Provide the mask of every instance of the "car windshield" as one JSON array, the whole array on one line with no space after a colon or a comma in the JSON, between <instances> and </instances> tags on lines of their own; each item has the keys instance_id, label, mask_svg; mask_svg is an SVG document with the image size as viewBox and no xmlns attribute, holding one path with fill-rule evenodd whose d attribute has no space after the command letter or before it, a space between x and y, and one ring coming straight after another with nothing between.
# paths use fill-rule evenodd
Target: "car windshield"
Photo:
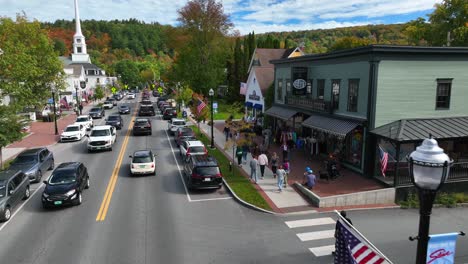
<instances>
[{"instance_id":1,"label":"car windshield","mask_svg":"<svg viewBox=\"0 0 468 264\"><path fill-rule=\"evenodd\" d=\"M20 155L15 159L14 163L18 164L29 163L37 162L37 156L35 155Z\"/></svg>"},{"instance_id":2,"label":"car windshield","mask_svg":"<svg viewBox=\"0 0 468 264\"><path fill-rule=\"evenodd\" d=\"M105 101L104 104L111 104L113 102L109 101Z\"/></svg>"},{"instance_id":3,"label":"car windshield","mask_svg":"<svg viewBox=\"0 0 468 264\"><path fill-rule=\"evenodd\" d=\"M215 175L220 174L219 168L217 166L213 166L211 167L197 167L196 169L196 173L200 175Z\"/></svg>"},{"instance_id":4,"label":"car windshield","mask_svg":"<svg viewBox=\"0 0 468 264\"><path fill-rule=\"evenodd\" d=\"M65 131L66 132L74 132L79 131L79 127L77 126L70 126L66 128Z\"/></svg>"},{"instance_id":5,"label":"car windshield","mask_svg":"<svg viewBox=\"0 0 468 264\"><path fill-rule=\"evenodd\" d=\"M201 153L205 152L205 150L203 146L193 146L195 147L190 147L190 152L193 153Z\"/></svg>"},{"instance_id":6,"label":"car windshield","mask_svg":"<svg viewBox=\"0 0 468 264\"><path fill-rule=\"evenodd\" d=\"M133 156L133 160L132 163L151 163L153 161L151 156L135 156L134 158Z\"/></svg>"},{"instance_id":7,"label":"car windshield","mask_svg":"<svg viewBox=\"0 0 468 264\"><path fill-rule=\"evenodd\" d=\"M108 136L110 135L110 131L107 129L103 129L105 130L94 130L91 132L91 136L94 137Z\"/></svg>"},{"instance_id":8,"label":"car windshield","mask_svg":"<svg viewBox=\"0 0 468 264\"><path fill-rule=\"evenodd\" d=\"M87 122L88 120L88 118L84 117L80 118L77 118L76 122Z\"/></svg>"},{"instance_id":9,"label":"car windshield","mask_svg":"<svg viewBox=\"0 0 468 264\"><path fill-rule=\"evenodd\" d=\"M117 121L121 118L118 116L109 116L108 120L111 121Z\"/></svg>"},{"instance_id":10,"label":"car windshield","mask_svg":"<svg viewBox=\"0 0 468 264\"><path fill-rule=\"evenodd\" d=\"M89 111L92 112L99 112L100 110L100 108L93 108Z\"/></svg>"},{"instance_id":11,"label":"car windshield","mask_svg":"<svg viewBox=\"0 0 468 264\"><path fill-rule=\"evenodd\" d=\"M182 125L185 125L185 121L175 121L171 124L176 125L180 125L178 126Z\"/></svg>"},{"instance_id":12,"label":"car windshield","mask_svg":"<svg viewBox=\"0 0 468 264\"><path fill-rule=\"evenodd\" d=\"M76 181L76 175L74 170L56 170L51 176L49 180L49 184L51 185L55 185L68 184L72 183Z\"/></svg>"}]
</instances>

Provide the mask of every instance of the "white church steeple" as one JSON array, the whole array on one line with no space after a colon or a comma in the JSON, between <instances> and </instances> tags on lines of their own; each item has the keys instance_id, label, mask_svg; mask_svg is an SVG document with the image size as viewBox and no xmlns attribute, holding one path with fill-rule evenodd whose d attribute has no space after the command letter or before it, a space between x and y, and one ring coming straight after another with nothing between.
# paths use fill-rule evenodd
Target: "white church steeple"
<instances>
[{"instance_id":1,"label":"white church steeple","mask_svg":"<svg viewBox=\"0 0 468 264\"><path fill-rule=\"evenodd\" d=\"M89 56L87 53L87 49L85 41L85 38L81 31L81 25L80 21L78 4L78 0L74 0L75 8L75 13L76 31L73 37L73 45L72 62L85 62L90 63L91 61Z\"/></svg>"}]
</instances>

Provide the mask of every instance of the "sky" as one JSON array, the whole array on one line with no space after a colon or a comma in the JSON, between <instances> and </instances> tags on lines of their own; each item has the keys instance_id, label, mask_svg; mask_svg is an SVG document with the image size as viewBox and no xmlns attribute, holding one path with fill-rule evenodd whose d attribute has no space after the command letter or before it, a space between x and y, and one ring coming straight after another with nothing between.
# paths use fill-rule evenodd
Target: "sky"
<instances>
[{"instance_id":1,"label":"sky","mask_svg":"<svg viewBox=\"0 0 468 264\"><path fill-rule=\"evenodd\" d=\"M235 29L243 35L253 32L257 33L319 29L325 29L373 24L385 24L404 23L419 17L425 17L434 10L434 5L443 0L223 0L222 2L225 13L229 15ZM186 4L188 0L78 0L80 16L82 20L90 19L101 20L127 19L134 18L148 23L155 22L177 26L178 10ZM44 0L0 0L0 16L13 18L18 13L24 12L29 19L52 22L58 19L72 20L74 16L74 0L60 0L56 1Z\"/></svg>"}]
</instances>

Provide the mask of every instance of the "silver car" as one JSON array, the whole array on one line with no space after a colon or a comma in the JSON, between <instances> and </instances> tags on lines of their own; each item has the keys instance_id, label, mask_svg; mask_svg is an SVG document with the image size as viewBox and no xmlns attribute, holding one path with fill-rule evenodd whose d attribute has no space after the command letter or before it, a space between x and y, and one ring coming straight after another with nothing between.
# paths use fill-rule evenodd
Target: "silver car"
<instances>
[{"instance_id":1,"label":"silver car","mask_svg":"<svg viewBox=\"0 0 468 264\"><path fill-rule=\"evenodd\" d=\"M12 163L11 162L10 169L13 170L19 170L25 173L28 177L30 181L36 182L40 182L43 174L48 170L52 170L54 167L54 158L53 153L44 147L39 148L35 148L26 150L20 153Z\"/></svg>"},{"instance_id":2,"label":"silver car","mask_svg":"<svg viewBox=\"0 0 468 264\"><path fill-rule=\"evenodd\" d=\"M13 208L18 205L21 201L30 197L30 184L27 176L23 172L16 170L10 170L2 171L0 173L0 221L8 221L11 217Z\"/></svg>"}]
</instances>

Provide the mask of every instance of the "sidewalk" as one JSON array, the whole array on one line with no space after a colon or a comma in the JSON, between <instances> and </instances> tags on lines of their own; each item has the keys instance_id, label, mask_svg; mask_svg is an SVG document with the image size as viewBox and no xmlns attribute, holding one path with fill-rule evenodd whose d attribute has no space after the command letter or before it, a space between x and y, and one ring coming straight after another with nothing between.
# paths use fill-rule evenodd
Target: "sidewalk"
<instances>
[{"instance_id":1,"label":"sidewalk","mask_svg":"<svg viewBox=\"0 0 468 264\"><path fill-rule=\"evenodd\" d=\"M55 135L55 129L54 122L46 122L36 121L31 123L30 128L30 134L19 141L13 143L9 145L2 149L2 156L3 162L7 161L13 158L25 149L44 146L48 146L57 143L59 139L59 135ZM64 111L65 116L57 120L57 125L59 133L67 126L75 122L76 118L76 115L74 111ZM91 108L96 104L93 103L89 103L86 105L84 105L82 112L84 114L88 113Z\"/></svg>"},{"instance_id":2,"label":"sidewalk","mask_svg":"<svg viewBox=\"0 0 468 264\"><path fill-rule=\"evenodd\" d=\"M278 192L277 181L273 176L273 174L270 168L266 167L265 170L265 176L263 180L260 179L260 171L258 170L259 179L257 185L259 188L277 208L282 212L288 212L309 210L313 210L317 208L311 206L307 201L290 186L284 189L282 193ZM214 129L214 141L217 148L223 150L225 146L226 142L224 134L217 129ZM251 171L248 165L253 156L249 153L247 157L247 164L245 164L240 168L249 176ZM211 136L211 127L207 124L200 123L200 129L210 136ZM230 159L233 159L232 148L225 151ZM223 122L225 121L215 121L215 128L217 122ZM233 164L237 164L236 160ZM194 120L191 121L196 124Z\"/></svg>"}]
</instances>

